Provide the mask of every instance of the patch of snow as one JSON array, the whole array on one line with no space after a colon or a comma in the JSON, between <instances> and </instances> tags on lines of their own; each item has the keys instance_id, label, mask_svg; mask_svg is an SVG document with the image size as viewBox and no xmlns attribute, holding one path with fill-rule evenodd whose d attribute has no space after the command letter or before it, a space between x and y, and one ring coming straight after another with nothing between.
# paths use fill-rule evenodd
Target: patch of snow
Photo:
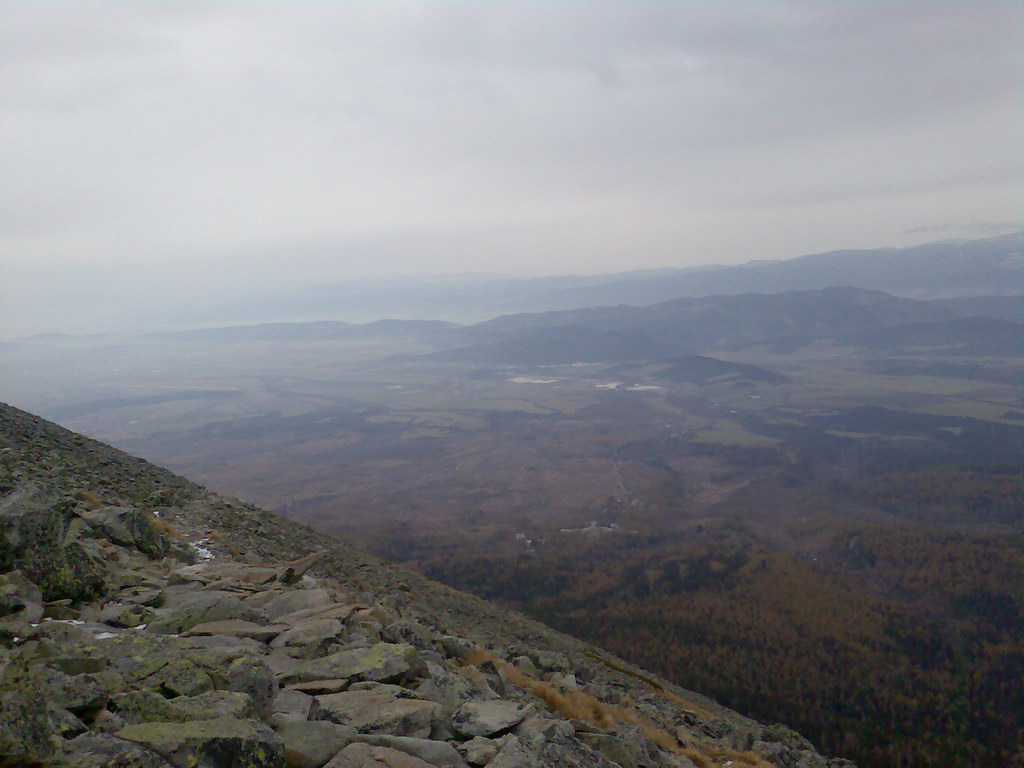
<instances>
[{"instance_id":1,"label":"patch of snow","mask_svg":"<svg viewBox=\"0 0 1024 768\"><path fill-rule=\"evenodd\" d=\"M525 377L513 377L508 380L514 383L527 384L551 384L556 383L559 379L545 379Z\"/></svg>"},{"instance_id":2,"label":"patch of snow","mask_svg":"<svg viewBox=\"0 0 1024 768\"><path fill-rule=\"evenodd\" d=\"M638 384L627 387L627 390L632 391L652 391L659 390L662 388L657 385L644 385Z\"/></svg>"},{"instance_id":3,"label":"patch of snow","mask_svg":"<svg viewBox=\"0 0 1024 768\"><path fill-rule=\"evenodd\" d=\"M212 559L216 556L208 547L212 542L208 539L204 539L191 544L192 549L200 560L208 560Z\"/></svg>"},{"instance_id":4,"label":"patch of snow","mask_svg":"<svg viewBox=\"0 0 1024 768\"><path fill-rule=\"evenodd\" d=\"M600 383L595 385L596 388L603 389L614 389L620 386L623 382L609 382L605 383Z\"/></svg>"},{"instance_id":5,"label":"patch of snow","mask_svg":"<svg viewBox=\"0 0 1024 768\"><path fill-rule=\"evenodd\" d=\"M43 618L43 622L64 623L76 625L82 625L86 622L72 619L68 620L63 620L48 618ZM38 626L37 624L32 626Z\"/></svg>"},{"instance_id":6,"label":"patch of snow","mask_svg":"<svg viewBox=\"0 0 1024 768\"><path fill-rule=\"evenodd\" d=\"M95 639L100 640L112 638L117 636L116 633L108 632L102 632L96 635L95 634Z\"/></svg>"}]
</instances>

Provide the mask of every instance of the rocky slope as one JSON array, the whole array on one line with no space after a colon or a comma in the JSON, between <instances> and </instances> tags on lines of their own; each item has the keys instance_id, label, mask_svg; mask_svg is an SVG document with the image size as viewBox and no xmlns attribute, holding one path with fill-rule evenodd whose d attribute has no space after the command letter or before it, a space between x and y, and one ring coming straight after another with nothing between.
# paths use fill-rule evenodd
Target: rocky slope
<instances>
[{"instance_id":1,"label":"rocky slope","mask_svg":"<svg viewBox=\"0 0 1024 768\"><path fill-rule=\"evenodd\" d=\"M781 725L763 726L535 622L371 558L334 540L237 500L217 495L141 460L0 403L0 766L308 768L470 768L750 766L837 768L853 764L820 756L802 737Z\"/></svg>"}]
</instances>

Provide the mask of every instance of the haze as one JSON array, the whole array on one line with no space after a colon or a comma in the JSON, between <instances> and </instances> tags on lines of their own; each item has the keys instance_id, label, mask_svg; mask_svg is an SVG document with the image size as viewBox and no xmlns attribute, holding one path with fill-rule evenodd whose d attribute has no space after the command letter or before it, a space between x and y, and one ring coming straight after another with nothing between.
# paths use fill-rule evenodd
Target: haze
<instances>
[{"instance_id":1,"label":"haze","mask_svg":"<svg viewBox=\"0 0 1024 768\"><path fill-rule=\"evenodd\" d=\"M864 2L729 2L75 3L7 2L0 14L0 102L5 119L0 176L0 338L47 331L89 332L177 327L223 303L249 303L251 309L275 292L370 275L461 273L543 274L590 273L783 258L836 248L899 246L943 238L984 237L1020 228L1020 4L1009 2Z\"/></svg>"}]
</instances>

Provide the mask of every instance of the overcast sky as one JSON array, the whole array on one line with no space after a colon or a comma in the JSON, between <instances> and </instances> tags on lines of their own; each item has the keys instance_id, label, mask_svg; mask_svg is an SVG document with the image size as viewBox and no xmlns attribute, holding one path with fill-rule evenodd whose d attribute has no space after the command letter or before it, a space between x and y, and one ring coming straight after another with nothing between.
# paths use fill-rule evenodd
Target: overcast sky
<instances>
[{"instance_id":1,"label":"overcast sky","mask_svg":"<svg viewBox=\"0 0 1024 768\"><path fill-rule=\"evenodd\" d=\"M905 2L814 0L419 2L51 2L7 0L0 9L0 267L0 338L25 330L98 330L115 304L127 312L165 302L333 280L345 275L434 272L567 273L783 258L842 247L876 247L999 234L1021 226L1021 37L1024 5L1011 1Z\"/></svg>"}]
</instances>

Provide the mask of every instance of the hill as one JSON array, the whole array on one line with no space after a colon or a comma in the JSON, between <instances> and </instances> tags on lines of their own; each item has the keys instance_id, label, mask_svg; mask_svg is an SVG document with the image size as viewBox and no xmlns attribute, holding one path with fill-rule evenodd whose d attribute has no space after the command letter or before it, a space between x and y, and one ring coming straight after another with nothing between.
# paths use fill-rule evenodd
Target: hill
<instances>
[{"instance_id":1,"label":"hill","mask_svg":"<svg viewBox=\"0 0 1024 768\"><path fill-rule=\"evenodd\" d=\"M834 288L776 294L742 294L693 299L683 298L643 307L617 306L544 313L508 315L451 332L449 342L460 346L423 356L435 361L498 363L529 365L580 362L616 362L654 359L748 347L759 344L802 346L816 339L856 340L867 334L896 326L947 322L960 317L955 310L937 305L854 288ZM978 326L974 332L984 339L989 329L985 319L963 325L966 332Z\"/></svg>"},{"instance_id":2,"label":"hill","mask_svg":"<svg viewBox=\"0 0 1024 768\"><path fill-rule=\"evenodd\" d=\"M753 292L775 293L843 286L882 291L901 296L925 299L980 296L1010 296L1024 294L1024 265L1020 232L991 238L934 242L906 248L846 249L776 261L757 260L756 251L747 257L755 260L733 266L707 265L694 267L649 269L598 275L566 275L526 278L476 274L371 277L273 292L233 303L222 300L192 313L192 318L210 326L259 322L266 319L293 320L313 317L365 322L387 317L406 319L440 319L468 324L510 313L577 309L595 306L648 305L682 297L702 297Z\"/></svg>"},{"instance_id":3,"label":"hill","mask_svg":"<svg viewBox=\"0 0 1024 768\"><path fill-rule=\"evenodd\" d=\"M185 479L6 405L0 408L0 766L21 766L307 768L432 768L578 766L582 768L719 766L838 768L852 764L818 755L804 739L783 726L764 726L535 622L362 554L328 537L229 497L212 494Z\"/></svg>"}]
</instances>

